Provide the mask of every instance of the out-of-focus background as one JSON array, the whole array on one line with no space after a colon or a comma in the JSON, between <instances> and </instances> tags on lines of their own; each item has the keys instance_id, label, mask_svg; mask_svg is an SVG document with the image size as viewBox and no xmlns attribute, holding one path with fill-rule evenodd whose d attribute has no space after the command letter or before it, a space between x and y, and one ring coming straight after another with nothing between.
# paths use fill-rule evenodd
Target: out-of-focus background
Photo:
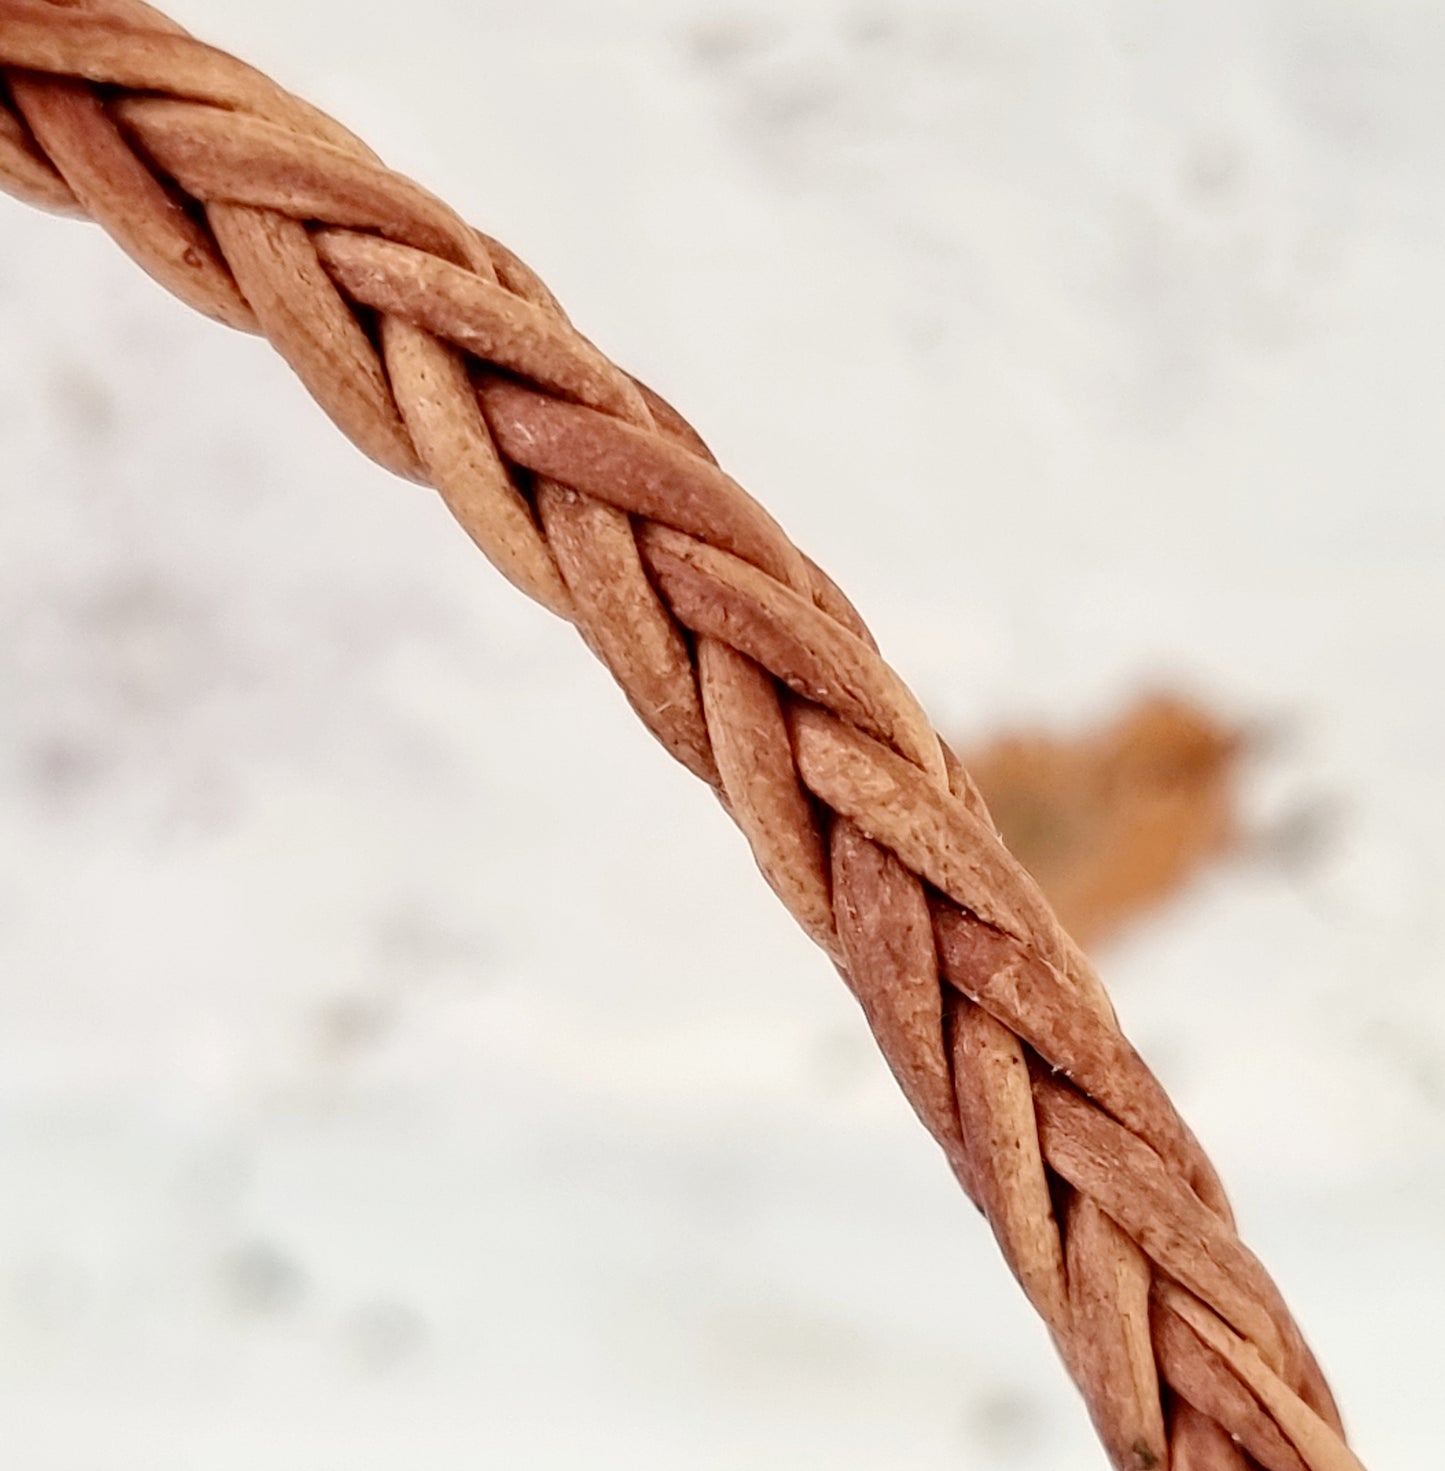
<instances>
[{"instance_id":1,"label":"out-of-focus background","mask_svg":"<svg viewBox=\"0 0 1445 1471\"><path fill-rule=\"evenodd\" d=\"M347 447L265 347L188 316L92 228L0 205L0 1440L28 1471L625 1466L1050 1471L1103 1464L1074 1395L990 1240L894 1089L845 990L777 907L712 801L653 747L575 637L502 584L424 492L391 482ZM967 747L1006 727L1082 730L1160 685L1285 733L1243 772L1243 824L1275 835L1324 810L1309 842L1245 844L1100 956L1126 1025L1219 1160L1244 1224L1320 1350L1368 1465L1422 1466L1437 1444L1445 1274L1445 697L1442 682L1445 12L1400 0L1062 4L1005 0L344 5L176 0L176 18L317 101L539 268L586 332L690 414L727 465L850 592L942 726Z\"/></svg>"}]
</instances>

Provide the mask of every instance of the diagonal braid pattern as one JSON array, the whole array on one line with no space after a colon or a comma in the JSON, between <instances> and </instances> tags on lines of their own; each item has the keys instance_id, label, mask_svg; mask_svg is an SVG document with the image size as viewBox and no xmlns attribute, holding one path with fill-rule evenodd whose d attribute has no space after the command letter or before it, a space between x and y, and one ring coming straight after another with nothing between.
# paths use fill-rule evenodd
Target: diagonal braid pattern
<instances>
[{"instance_id":1,"label":"diagonal braid pattern","mask_svg":"<svg viewBox=\"0 0 1445 1471\"><path fill-rule=\"evenodd\" d=\"M1083 1393L1112 1464L1130 1471L1359 1471L1321 1374L1269 1276L1241 1241L1214 1171L1161 1087L1125 1038L1095 973L996 834L980 796L842 594L722 469L684 419L580 336L545 286L517 258L380 160L334 121L136 0L0 0L0 186L38 207L93 218L165 288L211 318L268 337L330 417L364 453L398 474L433 486L482 552L522 591L575 626L660 743L713 789L747 838L765 878L852 989L900 1086L979 1209Z\"/></svg>"}]
</instances>

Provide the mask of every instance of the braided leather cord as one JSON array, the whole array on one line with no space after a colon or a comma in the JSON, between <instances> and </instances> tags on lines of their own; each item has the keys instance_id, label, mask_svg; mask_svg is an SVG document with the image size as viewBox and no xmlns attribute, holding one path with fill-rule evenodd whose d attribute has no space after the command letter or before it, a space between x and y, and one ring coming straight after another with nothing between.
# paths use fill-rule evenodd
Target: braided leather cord
<instances>
[{"instance_id":1,"label":"braided leather cord","mask_svg":"<svg viewBox=\"0 0 1445 1471\"><path fill-rule=\"evenodd\" d=\"M1112 1464L1133 1471L1337 1471L1358 1467L1321 1374L1270 1277L1240 1240L1216 1174L1166 1094L1121 1032L1096 974L997 835L980 796L842 594L716 462L686 421L582 337L531 270L328 118L248 66L197 41L139 0L0 0L0 186L38 207L93 218L162 285L205 315L270 338L329 416L364 453L402 476L432 485L479 548L519 589L577 627L660 743L713 789L748 839L764 877L851 987L899 1084L979 1209L1083 1393Z\"/></svg>"}]
</instances>

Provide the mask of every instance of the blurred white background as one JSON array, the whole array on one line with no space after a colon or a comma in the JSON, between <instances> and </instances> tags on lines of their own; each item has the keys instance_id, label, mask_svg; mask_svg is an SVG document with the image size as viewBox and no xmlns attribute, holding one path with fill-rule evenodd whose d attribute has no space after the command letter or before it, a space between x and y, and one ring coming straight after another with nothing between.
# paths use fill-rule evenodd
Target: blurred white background
<instances>
[{"instance_id":1,"label":"blurred white background","mask_svg":"<svg viewBox=\"0 0 1445 1471\"><path fill-rule=\"evenodd\" d=\"M91 228L0 205L0 1437L28 1471L627 1466L1039 1471L1102 1465L1081 1409L991 1241L893 1088L844 989L779 910L713 802L654 748L576 639L501 583L426 493L391 482L344 443L264 346L189 317ZM1249 786L1257 822L1324 800L1338 817L1308 862L1241 857L1103 959L1123 1018L1223 1167L1246 1229L1318 1346L1368 1465L1422 1466L1436 1442L1445 1284L1445 697L1442 686L1445 11L1405 0L754 3L409 1L404 7L176 0L176 18L323 105L539 268L586 332L689 413L729 467L845 586L944 728L965 740L1020 720L1076 726L1161 678L1295 733Z\"/></svg>"}]
</instances>

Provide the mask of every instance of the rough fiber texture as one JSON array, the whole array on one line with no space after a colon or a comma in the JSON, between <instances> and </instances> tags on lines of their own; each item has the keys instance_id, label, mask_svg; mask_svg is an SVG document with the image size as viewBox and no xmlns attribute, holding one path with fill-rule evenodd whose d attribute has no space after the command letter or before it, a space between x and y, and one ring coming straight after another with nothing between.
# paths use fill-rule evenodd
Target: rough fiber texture
<instances>
[{"instance_id":1,"label":"rough fiber texture","mask_svg":"<svg viewBox=\"0 0 1445 1471\"><path fill-rule=\"evenodd\" d=\"M435 486L480 549L523 591L577 625L655 736L716 792L746 834L769 883L845 975L902 1087L980 1209L1086 1397L1111 1459L1120 1467L1353 1468L1328 1391L1272 1282L1238 1238L1214 1172L1154 1078L1122 1035L1098 980L998 837L976 792L842 595L710 456L686 423L582 339L531 271L415 185L389 172L351 135L253 70L192 40L148 8L128 2L71 6L0 0L0 174L10 191L45 208L91 216L174 294L221 322L266 334L347 436L381 465Z\"/></svg>"}]
</instances>

